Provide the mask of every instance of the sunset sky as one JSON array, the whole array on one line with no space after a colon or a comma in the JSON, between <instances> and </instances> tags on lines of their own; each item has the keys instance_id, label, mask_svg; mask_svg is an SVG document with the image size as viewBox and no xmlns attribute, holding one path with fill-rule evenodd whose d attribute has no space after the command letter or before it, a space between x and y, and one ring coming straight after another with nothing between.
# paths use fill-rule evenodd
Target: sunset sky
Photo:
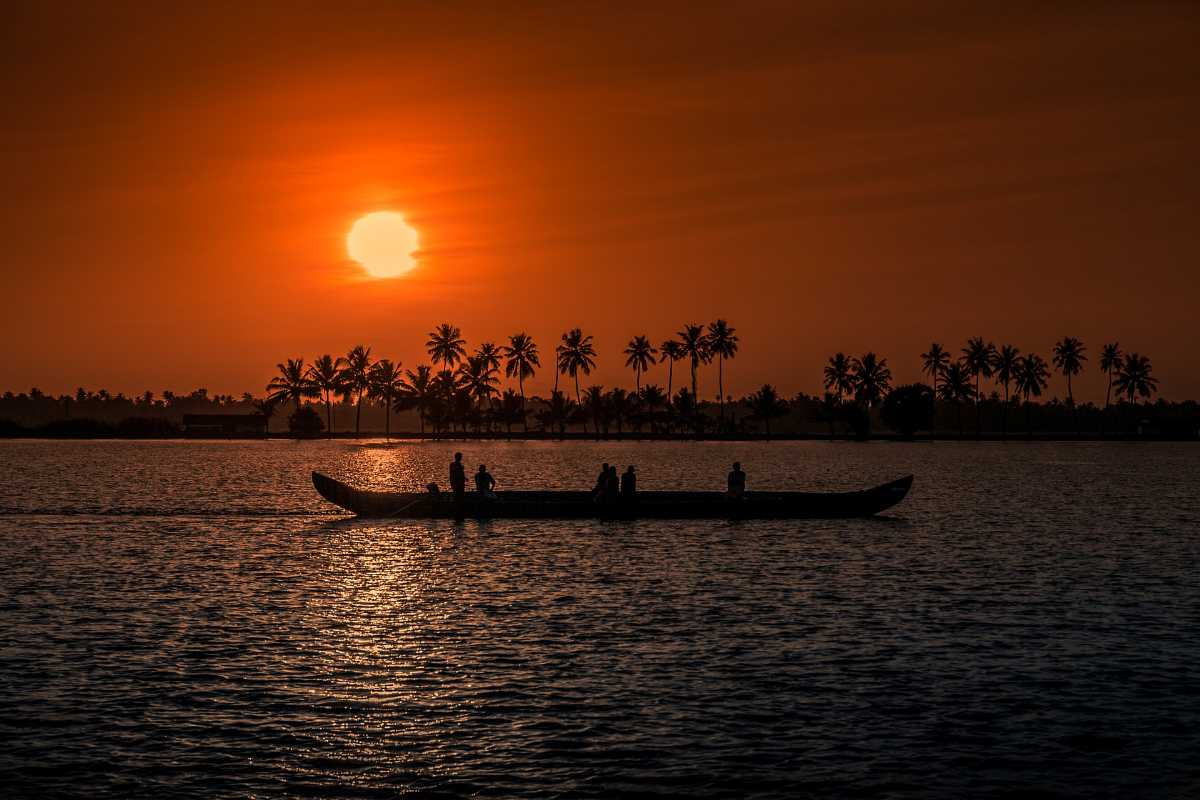
<instances>
[{"instance_id":1,"label":"sunset sky","mask_svg":"<svg viewBox=\"0 0 1200 800\"><path fill-rule=\"evenodd\" d=\"M0 46L6 113L0 132L0 290L3 294L0 389L191 390L261 393L277 361L366 345L411 367L424 360L425 333L444 320L461 326L471 346L526 329L548 355L565 328L579 326L595 337L601 365L592 382L633 384L618 352L635 333L659 342L687 322L726 317L741 335L741 353L727 370L727 389L738 394L770 381L786 393L819 390L821 365L836 350L887 356L898 382L918 379L919 355L933 339L957 350L974 334L1044 355L1063 334L1083 338L1091 359L1079 385L1087 399L1104 399L1095 359L1104 340L1150 355L1166 398L1200 397L1196 315L1200 261L1200 4L1180 3L403 3L184 4L54 3L6 4ZM372 280L346 253L346 235L355 220L371 211L400 211L421 235L417 269L399 278ZM544 392L554 377L547 369L529 387Z\"/></svg>"}]
</instances>

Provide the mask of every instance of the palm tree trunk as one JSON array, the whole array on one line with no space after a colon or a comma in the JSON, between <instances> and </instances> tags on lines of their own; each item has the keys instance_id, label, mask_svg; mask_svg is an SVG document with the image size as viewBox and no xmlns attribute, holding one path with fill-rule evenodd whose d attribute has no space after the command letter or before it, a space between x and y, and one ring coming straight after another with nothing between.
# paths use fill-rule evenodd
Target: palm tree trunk
<instances>
[{"instance_id":1,"label":"palm tree trunk","mask_svg":"<svg viewBox=\"0 0 1200 800\"><path fill-rule=\"evenodd\" d=\"M385 438L390 441L390 410L391 406L390 397L385 400L386 404L385 411Z\"/></svg>"},{"instance_id":2,"label":"palm tree trunk","mask_svg":"<svg viewBox=\"0 0 1200 800\"><path fill-rule=\"evenodd\" d=\"M1007 414L1009 406L1009 389L1007 381L1004 385L1005 395L1004 406L1002 414L1002 438L1006 440L1007 436Z\"/></svg>"},{"instance_id":3,"label":"palm tree trunk","mask_svg":"<svg viewBox=\"0 0 1200 800\"><path fill-rule=\"evenodd\" d=\"M1070 374L1068 374L1068 400L1071 406L1076 436L1078 437L1080 434L1077 409L1074 402L1073 397L1072 383Z\"/></svg>"},{"instance_id":4,"label":"palm tree trunk","mask_svg":"<svg viewBox=\"0 0 1200 800\"><path fill-rule=\"evenodd\" d=\"M670 359L669 362L668 391L667 398L667 404L670 405L672 401L673 381L673 367L674 359Z\"/></svg>"},{"instance_id":5,"label":"palm tree trunk","mask_svg":"<svg viewBox=\"0 0 1200 800\"><path fill-rule=\"evenodd\" d=\"M326 389L325 397L327 408L327 436L331 436L332 432L331 411L331 403L328 389Z\"/></svg>"},{"instance_id":6,"label":"palm tree trunk","mask_svg":"<svg viewBox=\"0 0 1200 800\"><path fill-rule=\"evenodd\" d=\"M525 396L523 388L523 376L519 371L518 375L519 383L519 389L521 397L521 404L523 428L526 433L528 432L528 427Z\"/></svg>"},{"instance_id":7,"label":"palm tree trunk","mask_svg":"<svg viewBox=\"0 0 1200 800\"><path fill-rule=\"evenodd\" d=\"M937 388L937 373L935 369L933 376L933 413L931 417L931 421L930 440L936 440L936 424L938 395Z\"/></svg>"},{"instance_id":8,"label":"palm tree trunk","mask_svg":"<svg viewBox=\"0 0 1200 800\"><path fill-rule=\"evenodd\" d=\"M355 433L357 439L360 435L360 426L361 414L362 394L360 390L357 401L356 416L356 429Z\"/></svg>"},{"instance_id":9,"label":"palm tree trunk","mask_svg":"<svg viewBox=\"0 0 1200 800\"><path fill-rule=\"evenodd\" d=\"M1106 370L1107 379L1106 398L1105 402L1104 413L1101 419L1101 427L1100 431L1102 436L1104 435L1106 424L1110 409L1111 387L1112 383L1111 370Z\"/></svg>"},{"instance_id":10,"label":"palm tree trunk","mask_svg":"<svg viewBox=\"0 0 1200 800\"><path fill-rule=\"evenodd\" d=\"M976 393L975 400L977 411L977 428L976 437L977 439L981 438L981 411L980 378L981 373L976 373Z\"/></svg>"},{"instance_id":11,"label":"palm tree trunk","mask_svg":"<svg viewBox=\"0 0 1200 800\"><path fill-rule=\"evenodd\" d=\"M1025 401L1027 424L1027 438L1032 439L1031 413L1031 404L1028 397L1026 397Z\"/></svg>"},{"instance_id":12,"label":"palm tree trunk","mask_svg":"<svg viewBox=\"0 0 1200 800\"><path fill-rule=\"evenodd\" d=\"M723 381L723 365L724 357L723 355L718 358L719 404L719 417L722 430L724 426L724 404Z\"/></svg>"}]
</instances>

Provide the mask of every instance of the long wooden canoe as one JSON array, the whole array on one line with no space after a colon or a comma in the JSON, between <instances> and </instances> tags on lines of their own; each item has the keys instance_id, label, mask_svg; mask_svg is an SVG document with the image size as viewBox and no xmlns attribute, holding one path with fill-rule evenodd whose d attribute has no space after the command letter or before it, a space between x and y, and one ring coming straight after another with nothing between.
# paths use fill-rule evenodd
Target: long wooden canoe
<instances>
[{"instance_id":1,"label":"long wooden canoe","mask_svg":"<svg viewBox=\"0 0 1200 800\"><path fill-rule=\"evenodd\" d=\"M314 471L311 478L318 493L331 503L361 517L382 518L646 518L669 519L726 518L758 519L870 517L888 509L904 499L914 481L911 475L870 489L840 493L774 492L748 492L741 500L730 500L721 492L665 491L639 492L634 501L596 502L589 491L499 491L495 500L486 499L474 492L468 492L460 506L449 492L433 493L380 492L361 490Z\"/></svg>"}]
</instances>

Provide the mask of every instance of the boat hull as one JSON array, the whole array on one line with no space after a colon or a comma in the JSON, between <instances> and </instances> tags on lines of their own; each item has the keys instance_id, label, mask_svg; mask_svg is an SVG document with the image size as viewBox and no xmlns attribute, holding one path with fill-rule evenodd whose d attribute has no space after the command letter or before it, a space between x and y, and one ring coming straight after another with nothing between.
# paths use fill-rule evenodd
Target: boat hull
<instances>
[{"instance_id":1,"label":"boat hull","mask_svg":"<svg viewBox=\"0 0 1200 800\"><path fill-rule=\"evenodd\" d=\"M489 500L469 491L461 504L456 504L451 494L380 492L361 490L314 471L311 478L318 493L329 502L360 517L377 518L457 518L576 519L602 518L693 519L722 518L756 519L841 518L869 517L880 513L902 501L912 485L912 475L869 489L845 493L749 492L740 500L730 500L721 492L640 492L634 501L596 502L589 491L503 491L497 493L497 499Z\"/></svg>"}]
</instances>

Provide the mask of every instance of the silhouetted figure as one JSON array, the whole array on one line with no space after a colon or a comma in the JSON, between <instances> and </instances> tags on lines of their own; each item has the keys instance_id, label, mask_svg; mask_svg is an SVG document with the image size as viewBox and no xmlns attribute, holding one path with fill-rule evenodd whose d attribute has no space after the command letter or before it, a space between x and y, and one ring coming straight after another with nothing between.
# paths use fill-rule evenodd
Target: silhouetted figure
<instances>
[{"instance_id":1,"label":"silhouetted figure","mask_svg":"<svg viewBox=\"0 0 1200 800\"><path fill-rule=\"evenodd\" d=\"M741 468L740 462L734 462L732 466L732 471L729 473L727 481L727 496L731 498L740 498L744 496L746 485L746 474Z\"/></svg>"},{"instance_id":2,"label":"silhouetted figure","mask_svg":"<svg viewBox=\"0 0 1200 800\"><path fill-rule=\"evenodd\" d=\"M466 481L465 468L462 463L463 454L457 451L454 456L454 461L450 464L449 471L449 480L455 503L461 505L464 499L466 486Z\"/></svg>"},{"instance_id":3,"label":"silhouetted figure","mask_svg":"<svg viewBox=\"0 0 1200 800\"><path fill-rule=\"evenodd\" d=\"M596 483L593 490L593 498L598 501L603 500L606 492L609 469L609 464L606 462L602 464L602 468L597 477Z\"/></svg>"},{"instance_id":4,"label":"silhouetted figure","mask_svg":"<svg viewBox=\"0 0 1200 800\"><path fill-rule=\"evenodd\" d=\"M620 485L620 494L623 500L632 500L636 494L637 477L634 465L629 465L625 473L621 476Z\"/></svg>"},{"instance_id":5,"label":"silhouetted figure","mask_svg":"<svg viewBox=\"0 0 1200 800\"><path fill-rule=\"evenodd\" d=\"M607 477L605 483L605 489L604 493L606 501L613 502L618 498L620 490L620 479L616 466L610 466L607 471Z\"/></svg>"},{"instance_id":6,"label":"silhouetted figure","mask_svg":"<svg viewBox=\"0 0 1200 800\"><path fill-rule=\"evenodd\" d=\"M496 483L494 477L488 472L485 465L481 464L475 476L476 491L482 496L487 499L497 499L494 490Z\"/></svg>"}]
</instances>

